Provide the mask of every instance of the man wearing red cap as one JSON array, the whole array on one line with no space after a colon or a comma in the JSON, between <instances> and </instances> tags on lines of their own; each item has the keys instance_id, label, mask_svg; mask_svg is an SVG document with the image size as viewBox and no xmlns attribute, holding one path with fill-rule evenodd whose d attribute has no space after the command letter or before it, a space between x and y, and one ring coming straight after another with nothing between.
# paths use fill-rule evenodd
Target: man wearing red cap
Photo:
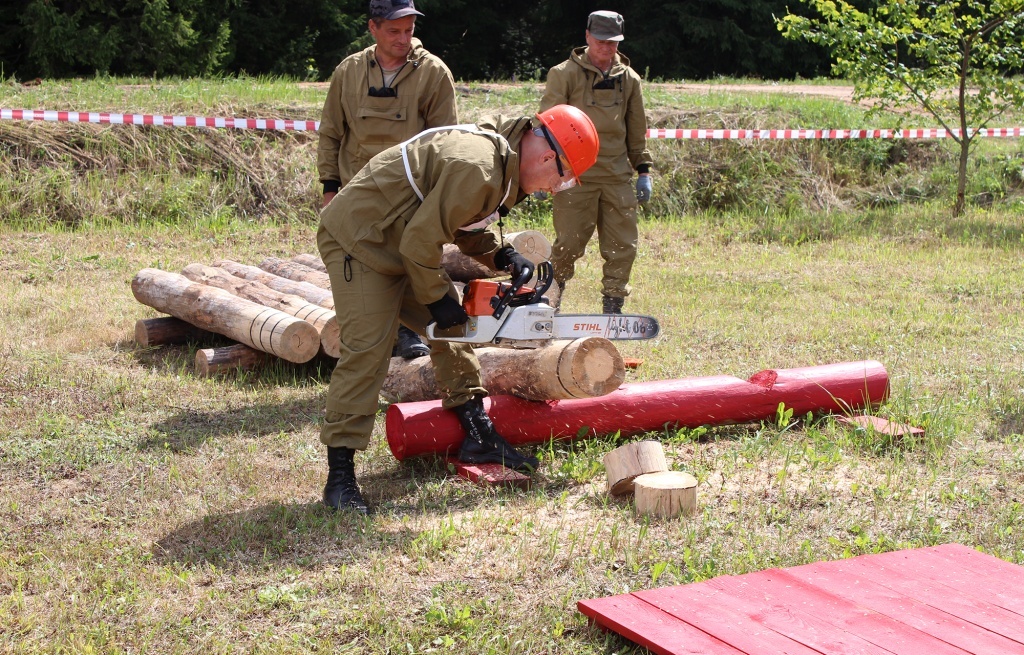
<instances>
[{"instance_id":1,"label":"man wearing red cap","mask_svg":"<svg viewBox=\"0 0 1024 655\"><path fill-rule=\"evenodd\" d=\"M417 16L424 16L416 9L413 0L370 0L368 27L375 44L343 60L334 71L320 122L317 166L323 189L322 206L326 206L336 194L372 156L428 128L458 124L454 83L452 74L442 60L427 51L413 35ZM414 332L402 326L399 331L395 354L410 359L429 354L429 349Z\"/></svg>"},{"instance_id":2,"label":"man wearing red cap","mask_svg":"<svg viewBox=\"0 0 1024 655\"><path fill-rule=\"evenodd\" d=\"M601 146L597 162L581 179L581 186L553 198L553 217L556 236L551 258L555 280L561 290L574 275L574 264L583 254L596 227L604 261L602 287L604 313L621 313L626 296L630 293L629 278L637 250L637 203L648 201L653 191L649 174L652 160L646 144L647 125L639 75L630 67L628 59L617 49L623 38L623 17L612 11L596 11L590 14L585 35L587 46L575 49L568 60L550 69L540 107L542 111L558 104L568 104L580 108L592 119L600 136ZM631 183L634 170L638 174L634 189Z\"/></svg>"}]
</instances>

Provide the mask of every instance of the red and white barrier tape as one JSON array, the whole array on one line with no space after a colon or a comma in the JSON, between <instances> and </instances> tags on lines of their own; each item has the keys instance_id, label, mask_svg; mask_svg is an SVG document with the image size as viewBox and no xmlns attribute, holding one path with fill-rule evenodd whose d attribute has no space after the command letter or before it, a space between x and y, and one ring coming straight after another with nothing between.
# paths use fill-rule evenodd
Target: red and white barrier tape
<instances>
[{"instance_id":1,"label":"red and white barrier tape","mask_svg":"<svg viewBox=\"0 0 1024 655\"><path fill-rule=\"evenodd\" d=\"M41 110L0 109L0 119L35 121L105 124L155 125L159 126L196 127L273 130L317 131L319 121L284 120L280 119L253 119L226 117L169 116L138 114L126 114L99 112L76 112Z\"/></svg>"},{"instance_id":2,"label":"red and white barrier tape","mask_svg":"<svg viewBox=\"0 0 1024 655\"><path fill-rule=\"evenodd\" d=\"M34 121L104 124L117 124L273 130L316 131L319 127L319 121L238 118L233 117L163 116L159 115L12 109L0 109L0 119ZM659 139L720 140L788 140L799 139L822 140L857 139L937 139L960 135L961 131L936 128L918 129L839 129L829 130L807 129L649 129L648 138ZM1024 127L1010 128L987 128L968 130L969 134L980 137L1018 138L1024 136Z\"/></svg>"},{"instance_id":3,"label":"red and white barrier tape","mask_svg":"<svg viewBox=\"0 0 1024 655\"><path fill-rule=\"evenodd\" d=\"M672 129L648 129L648 138L679 139L727 139L748 140L831 139L937 139L960 135L961 129L949 130L938 128L926 128L924 129L870 129L848 130L843 129L825 130L803 129L771 129L767 130L749 129L730 130L720 129L715 130L697 129L676 130ZM969 134L981 137L1024 137L1024 128L1016 128L984 128L976 130L968 130Z\"/></svg>"}]
</instances>

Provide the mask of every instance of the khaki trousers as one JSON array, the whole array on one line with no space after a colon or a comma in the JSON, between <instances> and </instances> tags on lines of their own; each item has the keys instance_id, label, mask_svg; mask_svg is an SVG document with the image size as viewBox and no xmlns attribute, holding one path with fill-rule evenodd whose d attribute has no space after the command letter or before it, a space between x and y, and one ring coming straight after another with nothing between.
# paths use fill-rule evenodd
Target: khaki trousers
<instances>
[{"instance_id":1,"label":"khaki trousers","mask_svg":"<svg viewBox=\"0 0 1024 655\"><path fill-rule=\"evenodd\" d=\"M318 232L318 247L330 277L341 337L341 355L333 372L327 396L325 422L321 431L321 442L330 447L345 447L363 450L368 447L378 406L378 394L387 374L393 344L400 321L424 337L424 328L432 319L428 308L415 300L406 276L382 275L351 258L322 226ZM442 341L430 341L431 359L439 386L445 394L442 406L449 408L461 405L477 395L487 395L481 380L479 363L470 346ZM453 286L448 293L458 298Z\"/></svg>"},{"instance_id":2,"label":"khaki trousers","mask_svg":"<svg viewBox=\"0 0 1024 655\"><path fill-rule=\"evenodd\" d=\"M553 195L553 220L556 236L551 257L555 279L563 285L575 275L575 261L584 255L586 247L596 229L598 233L600 252L604 260L602 286L604 296L624 298L630 294L629 279L637 251L638 234L637 221L637 199L632 185L629 181L622 183L585 183Z\"/></svg>"}]
</instances>

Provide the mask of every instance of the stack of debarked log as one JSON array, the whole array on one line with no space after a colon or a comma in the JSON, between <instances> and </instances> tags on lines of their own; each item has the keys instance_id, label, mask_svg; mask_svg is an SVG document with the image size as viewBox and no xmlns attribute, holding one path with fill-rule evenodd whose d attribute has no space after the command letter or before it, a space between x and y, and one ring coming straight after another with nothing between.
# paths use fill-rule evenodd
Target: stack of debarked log
<instances>
[{"instance_id":1,"label":"stack of debarked log","mask_svg":"<svg viewBox=\"0 0 1024 655\"><path fill-rule=\"evenodd\" d=\"M206 265L195 263L186 266L180 274L149 268L141 270L132 281L132 292L139 302L170 316L138 320L135 327L136 342L145 347L184 342L219 334L235 341L235 345L197 350L195 366L197 374L207 376L228 370L251 369L276 357L299 365L320 356L338 358L341 346L329 278L318 255L299 254L289 260L267 257L255 267L224 259ZM477 348L485 386L491 393L516 395L533 401L596 397L618 389L625 376L624 360L610 341L600 338L558 341L537 350ZM382 395L392 402L440 399L429 358L410 359L392 358ZM445 248L442 264L453 281L460 282L503 275L465 256L453 246ZM544 261L550 256L551 244L540 232L530 230L506 236L515 249L534 262Z\"/></svg>"}]
</instances>

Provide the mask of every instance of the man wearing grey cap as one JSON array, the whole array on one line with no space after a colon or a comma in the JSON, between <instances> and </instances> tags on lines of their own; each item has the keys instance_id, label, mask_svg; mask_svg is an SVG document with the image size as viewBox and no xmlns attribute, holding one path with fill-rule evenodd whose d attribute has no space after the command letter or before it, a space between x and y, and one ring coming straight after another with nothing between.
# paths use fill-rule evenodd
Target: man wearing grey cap
<instances>
[{"instance_id":1,"label":"man wearing grey cap","mask_svg":"<svg viewBox=\"0 0 1024 655\"><path fill-rule=\"evenodd\" d=\"M579 179L581 185L552 197L556 238L550 257L560 291L574 275L575 263L583 254L596 228L603 260L602 307L604 313L621 313L626 296L630 293L629 278L637 250L637 205L650 199L652 187L649 173L652 161L646 142L647 124L643 102L640 76L630 67L628 58L617 50L623 38L624 17L613 11L595 11L589 15L585 36L587 45L573 50L569 59L549 70L540 110L560 104L574 105L584 111L596 126L600 139L600 152L596 164ZM635 188L632 183L634 170L637 174Z\"/></svg>"},{"instance_id":2,"label":"man wearing grey cap","mask_svg":"<svg viewBox=\"0 0 1024 655\"><path fill-rule=\"evenodd\" d=\"M458 124L453 76L442 60L428 52L413 35L417 16L424 16L415 7L413 0L370 0L368 27L375 44L343 60L334 71L323 109L319 131L317 166L323 189L322 207L326 206L336 194L372 156L429 128ZM399 331L395 354L410 359L429 354L429 349L414 332L403 326Z\"/></svg>"}]
</instances>

